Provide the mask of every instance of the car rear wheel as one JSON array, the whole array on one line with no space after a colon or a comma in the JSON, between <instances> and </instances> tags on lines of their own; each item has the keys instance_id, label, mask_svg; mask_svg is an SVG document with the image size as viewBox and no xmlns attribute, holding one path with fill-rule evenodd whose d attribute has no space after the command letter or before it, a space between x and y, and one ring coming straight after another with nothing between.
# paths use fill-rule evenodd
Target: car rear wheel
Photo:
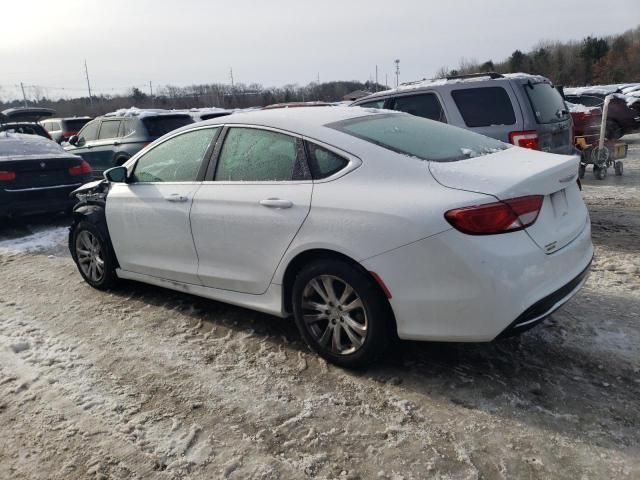
<instances>
[{"instance_id":1,"label":"car rear wheel","mask_svg":"<svg viewBox=\"0 0 640 480\"><path fill-rule=\"evenodd\" d=\"M310 347L325 359L337 365L348 368L357 368L373 363L386 349L392 336L390 328L391 324L390 309L378 286L367 273L345 262L334 260L321 260L308 265L301 270L294 281L292 299L295 320L302 336Z\"/></svg>"},{"instance_id":2,"label":"car rear wheel","mask_svg":"<svg viewBox=\"0 0 640 480\"><path fill-rule=\"evenodd\" d=\"M93 287L101 290L105 290L114 286L117 280L115 272L115 265L114 258L108 243L99 230L93 224L86 222L80 222L74 228L72 240L74 259L81 274L85 281Z\"/></svg>"},{"instance_id":3,"label":"car rear wheel","mask_svg":"<svg viewBox=\"0 0 640 480\"><path fill-rule=\"evenodd\" d=\"M623 175L624 168L623 166L623 162L621 161L616 161L614 164L615 173L618 177L619 176Z\"/></svg>"}]
</instances>

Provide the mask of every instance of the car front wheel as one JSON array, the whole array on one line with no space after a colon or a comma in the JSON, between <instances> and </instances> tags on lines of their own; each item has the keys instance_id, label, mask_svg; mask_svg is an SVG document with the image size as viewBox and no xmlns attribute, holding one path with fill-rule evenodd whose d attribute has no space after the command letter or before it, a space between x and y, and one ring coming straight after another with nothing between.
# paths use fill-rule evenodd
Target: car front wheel
<instances>
[{"instance_id":1,"label":"car front wheel","mask_svg":"<svg viewBox=\"0 0 640 480\"><path fill-rule=\"evenodd\" d=\"M308 345L325 359L335 364L348 368L357 368L373 363L386 349L392 336L390 308L375 281L365 272L345 262L333 260L319 260L303 268L296 277L292 291L294 315L297 326Z\"/></svg>"},{"instance_id":2,"label":"car front wheel","mask_svg":"<svg viewBox=\"0 0 640 480\"><path fill-rule=\"evenodd\" d=\"M74 259L81 274L85 281L93 287L101 290L105 290L115 285L117 278L115 272L115 264L110 247L103 235L93 224L86 222L80 222L74 228L72 240L73 253Z\"/></svg>"}]
</instances>

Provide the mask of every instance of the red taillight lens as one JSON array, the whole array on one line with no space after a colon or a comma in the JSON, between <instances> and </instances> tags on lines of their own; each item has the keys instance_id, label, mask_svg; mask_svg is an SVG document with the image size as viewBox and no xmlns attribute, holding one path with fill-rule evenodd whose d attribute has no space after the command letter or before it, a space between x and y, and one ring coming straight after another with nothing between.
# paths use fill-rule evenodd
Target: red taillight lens
<instances>
[{"instance_id":1,"label":"red taillight lens","mask_svg":"<svg viewBox=\"0 0 640 480\"><path fill-rule=\"evenodd\" d=\"M74 176L78 176L91 174L92 172L92 168L87 162L83 160L79 166L71 167L68 169L69 175Z\"/></svg>"},{"instance_id":2,"label":"red taillight lens","mask_svg":"<svg viewBox=\"0 0 640 480\"><path fill-rule=\"evenodd\" d=\"M12 171L0 171L0 181L5 182L14 181L16 178L16 173Z\"/></svg>"},{"instance_id":3,"label":"red taillight lens","mask_svg":"<svg viewBox=\"0 0 640 480\"><path fill-rule=\"evenodd\" d=\"M472 235L487 235L511 232L521 230L534 224L539 214L544 198L540 195L523 197L476 206L451 210L445 213L445 217L452 226L461 232Z\"/></svg>"},{"instance_id":4,"label":"red taillight lens","mask_svg":"<svg viewBox=\"0 0 640 480\"><path fill-rule=\"evenodd\" d=\"M509 132L509 142L517 146L530 149L539 150L539 143L538 136L537 132L533 131L519 131L515 132Z\"/></svg>"}]
</instances>

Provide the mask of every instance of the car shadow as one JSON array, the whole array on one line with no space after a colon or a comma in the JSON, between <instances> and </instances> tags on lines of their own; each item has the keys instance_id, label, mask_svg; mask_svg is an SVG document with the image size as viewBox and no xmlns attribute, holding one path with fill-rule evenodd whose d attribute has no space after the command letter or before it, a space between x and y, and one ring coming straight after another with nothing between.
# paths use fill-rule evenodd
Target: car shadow
<instances>
[{"instance_id":1,"label":"car shadow","mask_svg":"<svg viewBox=\"0 0 640 480\"><path fill-rule=\"evenodd\" d=\"M417 402L436 400L440 404L449 403L452 409L464 409L523 423L551 433L562 435L605 448L636 447L640 441L638 429L640 388L637 370L627 356L582 346L586 335L590 335L589 322L596 321L599 316L590 314L575 316L570 313L580 300L580 295L539 327L520 336L482 344L417 342L399 341L381 363L359 371L348 371L332 366L321 369L315 367L323 362L310 361L314 366L299 374L311 381L317 381L317 375L344 377L373 385L390 384L400 393ZM171 305L190 318L193 326L199 325L203 332L222 326L243 335L250 333L258 343L269 342L274 348L288 350L290 359L309 354L309 360L316 358L301 339L292 319L283 319L206 299L133 282L126 282L125 286L111 292L116 295L132 298L164 309ZM623 302L630 311L640 311L640 302L626 298ZM620 303L623 298L609 298L607 302Z\"/></svg>"}]
</instances>

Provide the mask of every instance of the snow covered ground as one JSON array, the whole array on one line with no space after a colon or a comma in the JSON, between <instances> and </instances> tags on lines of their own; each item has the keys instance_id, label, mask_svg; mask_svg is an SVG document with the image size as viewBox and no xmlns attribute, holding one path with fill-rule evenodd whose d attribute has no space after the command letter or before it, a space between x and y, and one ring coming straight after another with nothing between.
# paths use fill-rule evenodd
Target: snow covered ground
<instances>
[{"instance_id":1,"label":"snow covered ground","mask_svg":"<svg viewBox=\"0 0 640 480\"><path fill-rule=\"evenodd\" d=\"M591 212L597 255L592 274L584 290L546 323L521 337L482 345L405 343L383 364L365 372L349 373L327 364L305 349L292 322L154 287L131 283L105 294L83 284L66 250L66 218L39 218L0 226L0 479L253 478L392 479L445 478L640 478L640 135L625 137L632 145L624 176L597 181L588 171L583 190Z\"/></svg>"}]
</instances>

